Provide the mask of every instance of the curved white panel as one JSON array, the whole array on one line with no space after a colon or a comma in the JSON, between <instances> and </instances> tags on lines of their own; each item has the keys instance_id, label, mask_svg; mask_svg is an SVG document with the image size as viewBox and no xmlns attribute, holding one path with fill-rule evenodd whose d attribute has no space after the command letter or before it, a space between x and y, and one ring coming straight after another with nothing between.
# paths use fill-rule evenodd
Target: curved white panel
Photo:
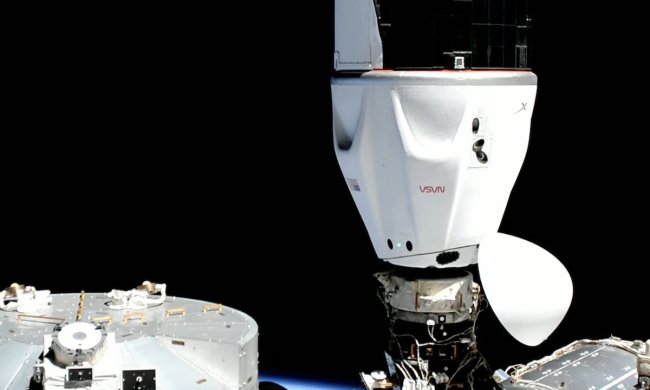
<instances>
[{"instance_id":1,"label":"curved white panel","mask_svg":"<svg viewBox=\"0 0 650 390\"><path fill-rule=\"evenodd\" d=\"M519 341L530 346L540 345L558 326L566 314L573 296L573 285L569 273L559 260L542 248L528 241L512 236L500 233L494 233L485 237L479 246L478 257L479 270L483 286L489 301L496 315L509 333Z\"/></svg>"}]
</instances>

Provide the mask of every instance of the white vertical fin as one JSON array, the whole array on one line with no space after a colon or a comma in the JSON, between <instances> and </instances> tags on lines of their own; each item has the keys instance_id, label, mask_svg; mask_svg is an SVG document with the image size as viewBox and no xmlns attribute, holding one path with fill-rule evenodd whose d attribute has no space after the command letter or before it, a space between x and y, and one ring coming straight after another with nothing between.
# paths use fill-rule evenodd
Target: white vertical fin
<instances>
[{"instance_id":1,"label":"white vertical fin","mask_svg":"<svg viewBox=\"0 0 650 390\"><path fill-rule=\"evenodd\" d=\"M382 43L380 37L375 6L373 0L335 0L335 38L334 69L339 70L357 70L366 71L383 68L383 60Z\"/></svg>"}]
</instances>

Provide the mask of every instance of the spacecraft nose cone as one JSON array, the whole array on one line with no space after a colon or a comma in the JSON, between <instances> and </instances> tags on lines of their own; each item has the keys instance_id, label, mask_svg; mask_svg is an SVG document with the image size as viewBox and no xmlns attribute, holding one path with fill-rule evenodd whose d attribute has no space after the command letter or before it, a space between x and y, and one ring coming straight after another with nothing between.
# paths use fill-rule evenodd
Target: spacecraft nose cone
<instances>
[{"instance_id":1,"label":"spacecraft nose cone","mask_svg":"<svg viewBox=\"0 0 650 390\"><path fill-rule=\"evenodd\" d=\"M523 344L531 346L539 345L556 329L568 311L573 295L573 285L569 273L559 260L541 247L522 239L502 233L496 233L485 237L480 244L478 255L479 272L486 295L497 317L509 333Z\"/></svg>"}]
</instances>

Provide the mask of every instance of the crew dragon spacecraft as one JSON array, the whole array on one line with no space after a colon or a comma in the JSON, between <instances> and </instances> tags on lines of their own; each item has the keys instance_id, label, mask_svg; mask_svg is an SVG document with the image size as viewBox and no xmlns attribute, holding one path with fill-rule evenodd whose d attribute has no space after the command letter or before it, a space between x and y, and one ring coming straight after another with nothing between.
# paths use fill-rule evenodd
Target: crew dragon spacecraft
<instances>
[{"instance_id":1,"label":"crew dragon spacecraft","mask_svg":"<svg viewBox=\"0 0 650 390\"><path fill-rule=\"evenodd\" d=\"M650 344L615 339L578 341L537 362L493 373L477 347L475 328L478 315L489 303L505 328L520 342L534 347L547 338L563 320L572 299L573 285L567 270L552 254L525 240L496 232L526 153L537 82L528 65L532 55L529 40L531 22L527 0L335 0L335 27L334 76L331 82L334 145L339 165L379 258L393 265L393 270L377 274L382 301L386 305L390 338L385 370L361 375L367 389L399 388L403 390L528 388L539 389L595 389L648 387ZM483 286L478 285L466 267L477 263Z\"/></svg>"}]
</instances>

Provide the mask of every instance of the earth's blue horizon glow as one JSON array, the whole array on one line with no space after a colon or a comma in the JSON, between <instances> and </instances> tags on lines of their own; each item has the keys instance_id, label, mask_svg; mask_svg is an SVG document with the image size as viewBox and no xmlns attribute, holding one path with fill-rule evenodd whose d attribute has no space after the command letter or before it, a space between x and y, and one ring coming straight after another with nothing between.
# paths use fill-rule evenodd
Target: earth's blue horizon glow
<instances>
[{"instance_id":1,"label":"earth's blue horizon glow","mask_svg":"<svg viewBox=\"0 0 650 390\"><path fill-rule=\"evenodd\" d=\"M262 375L259 381L268 381L276 383L283 386L288 390L359 390L363 388L360 383L358 384L343 383L329 382L325 382L321 380L312 381L306 379L292 378L281 376L272 376Z\"/></svg>"}]
</instances>

